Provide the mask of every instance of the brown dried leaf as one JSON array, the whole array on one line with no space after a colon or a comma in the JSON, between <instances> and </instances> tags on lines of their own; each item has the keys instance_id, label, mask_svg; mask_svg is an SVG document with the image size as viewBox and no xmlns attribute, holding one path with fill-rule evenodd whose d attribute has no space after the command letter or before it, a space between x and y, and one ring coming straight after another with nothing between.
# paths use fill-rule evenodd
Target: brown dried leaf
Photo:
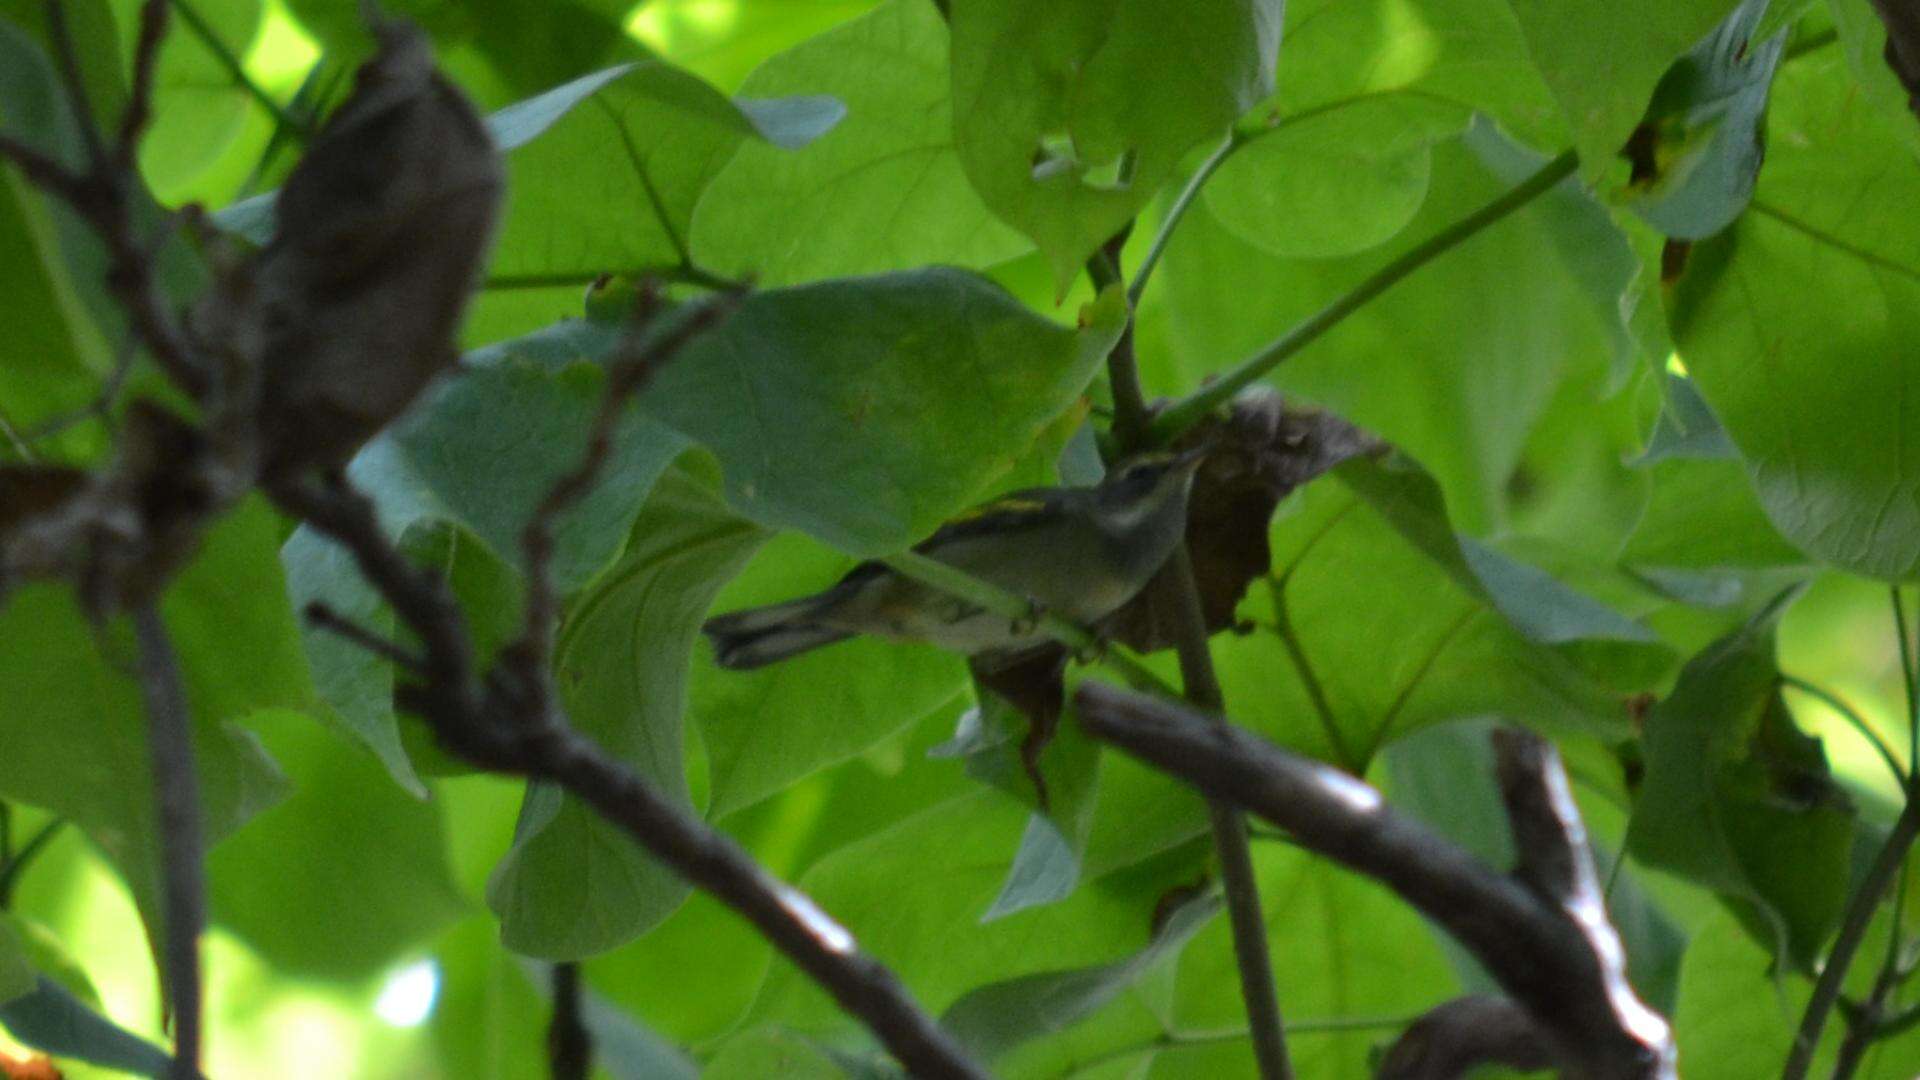
<instances>
[{"instance_id":1,"label":"brown dried leaf","mask_svg":"<svg viewBox=\"0 0 1920 1080\"><path fill-rule=\"evenodd\" d=\"M1237 396L1227 417L1198 425L1176 442L1176 450L1206 444L1211 448L1193 483L1186 538L1208 630L1217 631L1233 626L1233 613L1250 582L1270 569L1269 523L1281 497L1351 457L1379 451L1386 444L1323 409L1288 408L1277 391L1257 386ZM1173 645L1175 624L1170 614L1157 610L1153 597L1161 593L1155 581L1107 620L1106 636L1146 653Z\"/></svg>"},{"instance_id":2,"label":"brown dried leaf","mask_svg":"<svg viewBox=\"0 0 1920 1080\"><path fill-rule=\"evenodd\" d=\"M262 340L261 435L266 447L265 474L271 478L304 468L337 466L408 407L433 378L456 361L455 331L483 265L503 188L503 168L489 134L467 99L436 72L426 37L409 25L395 21L379 27L380 51L358 71L354 92L322 129L279 195L277 232L255 267L256 328Z\"/></svg>"}]
</instances>

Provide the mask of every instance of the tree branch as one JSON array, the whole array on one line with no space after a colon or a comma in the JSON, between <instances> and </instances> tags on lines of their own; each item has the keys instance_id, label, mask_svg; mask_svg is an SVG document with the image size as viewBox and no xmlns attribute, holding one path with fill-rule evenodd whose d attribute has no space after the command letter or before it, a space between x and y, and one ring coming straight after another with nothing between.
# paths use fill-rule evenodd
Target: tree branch
<instances>
[{"instance_id":1,"label":"tree branch","mask_svg":"<svg viewBox=\"0 0 1920 1080\"><path fill-rule=\"evenodd\" d=\"M173 1013L175 1050L170 1075L175 1080L198 1079L202 1021L199 938L204 923L203 838L188 705L175 654L156 604L149 603L136 608L132 616L138 643L140 683L146 709L160 852L161 906L164 924L162 950L167 1005Z\"/></svg>"},{"instance_id":2,"label":"tree branch","mask_svg":"<svg viewBox=\"0 0 1920 1080\"><path fill-rule=\"evenodd\" d=\"M145 206L135 163L137 144L150 117L157 54L167 29L167 0L144 0L128 102L113 147L106 147L82 85L78 60L65 25L64 5L56 0L48 5L48 26L74 118L87 144L86 171L70 171L45 153L0 134L0 159L11 161L36 186L62 200L89 225L105 247L108 258L107 285L128 314L135 334L173 381L196 400L204 399L211 382L162 296L154 266L154 251L136 235L137 212Z\"/></svg>"},{"instance_id":3,"label":"tree branch","mask_svg":"<svg viewBox=\"0 0 1920 1080\"><path fill-rule=\"evenodd\" d=\"M665 798L645 780L570 728L554 703L543 659L552 603L529 619L525 640L504 651L490 672L477 672L462 615L440 579L408 562L384 536L369 501L336 476L329 487L293 482L275 483L268 492L281 508L347 548L366 578L421 641L421 681L396 689L397 704L425 720L446 749L482 768L549 781L589 806L694 885L733 908L855 1016L916 1076L974 1078L985 1075L918 1005L887 968L861 951L853 937L797 890L772 878L729 838ZM531 588L544 578L551 518L592 485L606 451L590 446L579 467L555 485L526 534ZM665 336L639 363L610 378L597 431L611 432L620 404L690 333Z\"/></svg>"},{"instance_id":4,"label":"tree branch","mask_svg":"<svg viewBox=\"0 0 1920 1080\"><path fill-rule=\"evenodd\" d=\"M1555 1064L1551 1048L1542 1030L1525 1011L1506 998L1484 995L1466 995L1438 1006L1410 1025L1388 1051L1375 1073L1376 1080L1455 1080L1480 1065L1496 1064L1527 1071L1546 1069Z\"/></svg>"},{"instance_id":5,"label":"tree branch","mask_svg":"<svg viewBox=\"0 0 1920 1080\"><path fill-rule=\"evenodd\" d=\"M1497 740L1503 788L1521 859L1522 875L1501 874L1423 825L1392 811L1373 788L1330 766L1295 755L1192 709L1088 682L1076 697L1082 723L1091 734L1191 783L1207 795L1245 807L1288 831L1297 843L1386 884L1468 948L1545 1034L1557 1060L1590 1080L1670 1080L1674 1075L1674 1048L1668 1023L1638 1000L1624 976L1624 949L1609 922L1564 775L1551 745L1529 734L1509 733Z\"/></svg>"},{"instance_id":6,"label":"tree branch","mask_svg":"<svg viewBox=\"0 0 1920 1080\"><path fill-rule=\"evenodd\" d=\"M553 1008L548 1034L550 1071L553 1080L587 1080L592 1065L594 1048L592 1036L585 1026L582 1011L582 977L578 962L561 962L551 968Z\"/></svg>"},{"instance_id":7,"label":"tree branch","mask_svg":"<svg viewBox=\"0 0 1920 1080\"><path fill-rule=\"evenodd\" d=\"M1290 1080L1292 1074L1245 822L1237 809L1223 801L1208 800L1210 830L1220 864L1238 971L1256 1061L1263 1080ZM1182 540L1148 586L1156 606L1170 612L1186 699L1217 716L1225 706L1213 666L1206 622L1188 545ZM1135 352L1133 315L1130 310L1125 329L1106 359L1115 410L1112 431L1122 457L1150 447L1153 416L1145 403ZM1100 289L1120 283L1120 256L1131 227L1116 234L1088 264L1089 276ZM1235 142L1231 140L1202 167L1207 174L1224 159ZM1182 210L1205 181L1205 175L1196 177L1183 195ZM1162 248L1176 217L1155 240L1155 252Z\"/></svg>"},{"instance_id":8,"label":"tree branch","mask_svg":"<svg viewBox=\"0 0 1920 1080\"><path fill-rule=\"evenodd\" d=\"M1840 930L1817 979L1782 1074L1784 1080L1801 1080L1809 1071L1828 1016L1838 999L1846 971L1864 940L1876 908L1901 869L1907 853L1920 835L1920 802L1910 784L1906 805L1848 907Z\"/></svg>"}]
</instances>

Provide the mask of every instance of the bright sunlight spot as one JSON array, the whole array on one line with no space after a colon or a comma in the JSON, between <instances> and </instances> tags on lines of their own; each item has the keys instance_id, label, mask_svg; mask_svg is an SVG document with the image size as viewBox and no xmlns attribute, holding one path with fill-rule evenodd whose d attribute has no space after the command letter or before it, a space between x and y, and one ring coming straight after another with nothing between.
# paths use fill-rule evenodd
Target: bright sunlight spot
<instances>
[{"instance_id":1,"label":"bright sunlight spot","mask_svg":"<svg viewBox=\"0 0 1920 1080\"><path fill-rule=\"evenodd\" d=\"M417 1027L430 1016L439 991L440 975L438 965L430 959L423 959L400 970L391 976L380 992L374 1006L376 1014L387 1024L397 1027Z\"/></svg>"},{"instance_id":2,"label":"bright sunlight spot","mask_svg":"<svg viewBox=\"0 0 1920 1080\"><path fill-rule=\"evenodd\" d=\"M1666 369L1669 373L1682 377L1688 377L1688 372L1680 356L1677 351L1670 354L1666 363Z\"/></svg>"},{"instance_id":3,"label":"bright sunlight spot","mask_svg":"<svg viewBox=\"0 0 1920 1080\"><path fill-rule=\"evenodd\" d=\"M1371 61L1370 86L1380 88L1403 85L1432 69L1440 53L1439 41L1433 29L1413 5L1403 0L1397 0L1380 7L1379 47Z\"/></svg>"},{"instance_id":4,"label":"bright sunlight spot","mask_svg":"<svg viewBox=\"0 0 1920 1080\"><path fill-rule=\"evenodd\" d=\"M281 0L270 0L264 7L261 27L244 61L245 70L259 83L270 85L297 84L320 56L317 46L287 13Z\"/></svg>"},{"instance_id":5,"label":"bright sunlight spot","mask_svg":"<svg viewBox=\"0 0 1920 1080\"><path fill-rule=\"evenodd\" d=\"M627 23L628 33L652 49L664 53L671 52L676 42L685 35L694 34L704 38L718 37L730 30L739 17L739 0L653 0L639 7Z\"/></svg>"}]
</instances>

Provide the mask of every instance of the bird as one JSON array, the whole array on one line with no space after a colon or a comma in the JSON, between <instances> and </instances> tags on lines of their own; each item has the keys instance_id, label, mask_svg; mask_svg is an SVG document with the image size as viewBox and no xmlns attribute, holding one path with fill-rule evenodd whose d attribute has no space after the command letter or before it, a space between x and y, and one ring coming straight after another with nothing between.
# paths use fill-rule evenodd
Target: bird
<instances>
[{"instance_id":1,"label":"bird","mask_svg":"<svg viewBox=\"0 0 1920 1080\"><path fill-rule=\"evenodd\" d=\"M1095 624L1122 607L1150 581L1184 536L1190 490L1205 447L1178 453L1152 452L1119 462L1097 486L1028 488L1003 495L949 520L913 550L1027 599L1035 608L1085 626ZM702 625L720 668L754 670L858 635L932 643L991 666L1015 659L1049 642L1034 620L1009 619L909 577L877 560L859 564L828 589L803 598L714 616Z\"/></svg>"}]
</instances>

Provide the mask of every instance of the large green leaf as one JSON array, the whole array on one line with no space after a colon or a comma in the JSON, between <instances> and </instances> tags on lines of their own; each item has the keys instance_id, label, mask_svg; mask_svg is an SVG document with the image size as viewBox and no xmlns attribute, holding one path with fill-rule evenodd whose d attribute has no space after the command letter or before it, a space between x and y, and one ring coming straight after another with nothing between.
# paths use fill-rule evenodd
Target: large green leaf
<instances>
[{"instance_id":1,"label":"large green leaf","mask_svg":"<svg viewBox=\"0 0 1920 1080\"><path fill-rule=\"evenodd\" d=\"M130 629L119 621L96 630L81 613L67 589L38 584L12 592L0 620L0 684L8 688L0 716L0 796L44 807L84 828L122 874L150 920L158 897L158 854L144 708L132 672L136 654ZM274 551L278 525L261 504L249 502L210 531L200 554L167 591L162 608L188 689L207 831L212 840L226 835L280 797L281 776L255 740L229 726L258 708L307 705L312 693Z\"/></svg>"},{"instance_id":2,"label":"large green leaf","mask_svg":"<svg viewBox=\"0 0 1920 1080\"><path fill-rule=\"evenodd\" d=\"M1097 888L1082 889L1066 902L1027 910L984 924L979 921L1001 888L1026 811L1000 795L984 792L949 800L825 857L800 879L799 886L905 980L923 1006L940 1012L974 987L1026 975L1108 963L1139 950L1149 939L1155 898L1177 881L1191 880L1196 868L1188 858L1103 878ZM789 965L776 964L753 1011L756 1018L780 1020L807 1032L842 1027L848 1022L825 994Z\"/></svg>"},{"instance_id":3,"label":"large green leaf","mask_svg":"<svg viewBox=\"0 0 1920 1080\"><path fill-rule=\"evenodd\" d=\"M1279 988L1286 1019L1312 1025L1313 1021L1387 1017L1416 1013L1450 998L1458 988L1434 935L1418 914L1382 886L1308 852L1270 841L1256 841L1255 860L1269 945L1277 970L1288 972ZM1239 1029L1245 1022L1228 919L1217 919L1199 934L1179 960L1176 979L1155 1008L1168 1031L1197 1033ZM1369 1058L1373 1045L1389 1042L1398 1033L1391 1027L1370 1029L1363 1024L1289 1042L1297 1074L1332 1080L1361 1080L1372 1075ZM1243 1070L1251 1051L1244 1041L1229 1045L1234 1055L1213 1059L1213 1070ZM1202 1067L1190 1072L1175 1066L1174 1075L1209 1075Z\"/></svg>"},{"instance_id":4,"label":"large green leaf","mask_svg":"<svg viewBox=\"0 0 1920 1080\"><path fill-rule=\"evenodd\" d=\"M1121 961L1080 969L1038 974L980 987L968 992L945 1011L940 1021L968 1051L984 1061L994 1061L1021 1044L1071 1026L1102 1007L1162 964L1174 961L1188 943L1221 909L1219 896L1208 894L1191 899L1163 916L1145 948Z\"/></svg>"},{"instance_id":5,"label":"large green leaf","mask_svg":"<svg viewBox=\"0 0 1920 1080\"><path fill-rule=\"evenodd\" d=\"M386 970L467 910L447 868L439 806L418 801L396 788L377 764L361 752L316 729L306 717L285 712L259 720L263 741L294 783L294 794L213 850L207 865L212 916L281 971L334 979L360 979Z\"/></svg>"},{"instance_id":6,"label":"large green leaf","mask_svg":"<svg viewBox=\"0 0 1920 1080\"><path fill-rule=\"evenodd\" d=\"M1522 211L1476 235L1346 320L1270 376L1282 390L1330 408L1401 446L1435 473L1461 528L1479 535L1502 523L1506 489L1529 434L1562 377L1607 361L1614 351L1613 333L1578 287L1555 247L1559 221L1543 204ZM1166 288L1172 356L1142 355L1151 390L1176 394L1249 355L1354 286L1388 260L1507 189L1466 147L1451 142L1434 148L1430 195L1412 223L1394 241L1366 253L1335 259L1279 260L1225 230L1204 200L1186 214L1159 275Z\"/></svg>"},{"instance_id":7,"label":"large green leaf","mask_svg":"<svg viewBox=\"0 0 1920 1080\"><path fill-rule=\"evenodd\" d=\"M945 24L928 0L891 0L870 13L778 55L755 71L740 92L756 97L827 93L847 104L848 119L805 149L790 151L748 140L708 186L692 217L692 246L702 263L731 274L752 274L762 284L778 285L826 277L908 268L933 263L985 267L1027 250L1027 241L991 215L968 184L953 145Z\"/></svg>"},{"instance_id":8,"label":"large green leaf","mask_svg":"<svg viewBox=\"0 0 1920 1080\"><path fill-rule=\"evenodd\" d=\"M33 991L37 983L34 967L29 961L24 947L18 938L9 921L0 920L0 1004L4 1004Z\"/></svg>"},{"instance_id":9,"label":"large green leaf","mask_svg":"<svg viewBox=\"0 0 1920 1080\"><path fill-rule=\"evenodd\" d=\"M1610 164L1642 117L1656 85L1673 61L1700 41L1733 10L1739 0L1629 0L1608 4L1593 4L1578 0L1509 0L1537 65L1573 131L1585 176L1598 177Z\"/></svg>"},{"instance_id":10,"label":"large green leaf","mask_svg":"<svg viewBox=\"0 0 1920 1080\"><path fill-rule=\"evenodd\" d=\"M96 391L97 380L112 364L105 343L79 297L53 206L12 168L0 172L0 317L8 328L8 362L0 367L0 412L16 430L29 430L40 422L85 405ZM46 149L62 160L74 159L79 139L49 64L27 32L0 20L0 131Z\"/></svg>"},{"instance_id":11,"label":"large green leaf","mask_svg":"<svg viewBox=\"0 0 1920 1080\"><path fill-rule=\"evenodd\" d=\"M685 260L687 237L695 205L704 189L743 142L758 139L792 150L832 127L846 111L837 101L820 97L735 103L698 79L661 61L636 63L551 123L539 136L507 157L509 202L489 272L497 278L575 279L584 284L603 272L677 266Z\"/></svg>"},{"instance_id":12,"label":"large green leaf","mask_svg":"<svg viewBox=\"0 0 1920 1080\"><path fill-rule=\"evenodd\" d=\"M1492 581L1441 543L1455 543L1451 530L1410 539L1405 522L1414 514L1400 496L1388 495L1373 463L1359 463L1335 472L1354 484L1310 484L1273 528L1274 574L1257 582L1241 609L1258 627L1252 634L1219 638L1214 646L1230 710L1236 719L1292 748L1360 771L1393 738L1442 721L1489 715L1549 729L1624 734L1627 718L1622 688L1604 686L1589 670L1592 646L1646 648L1643 629L1539 573L1480 548L1485 565L1504 568ZM1610 675L1619 670L1610 661L1596 665Z\"/></svg>"},{"instance_id":13,"label":"large green leaf","mask_svg":"<svg viewBox=\"0 0 1920 1080\"><path fill-rule=\"evenodd\" d=\"M211 36L228 56L244 56L259 27L262 15L260 0L196 0L191 6L195 19L180 18L161 48L154 86L154 121L141 145L140 170L162 201L174 202L241 132L248 108L255 107L246 90L240 86L201 31ZM121 0L115 3L127 25L137 25L137 4Z\"/></svg>"},{"instance_id":14,"label":"large green leaf","mask_svg":"<svg viewBox=\"0 0 1920 1080\"><path fill-rule=\"evenodd\" d=\"M1206 138L1218 136L1272 89L1283 7L1277 0L1066 0L1039 6L1016 0L957 0L951 10L953 100L957 145L968 176L989 208L1036 241L1052 267L1057 290L1062 292L1094 249L1128 223L1175 171L1184 153Z\"/></svg>"},{"instance_id":15,"label":"large green leaf","mask_svg":"<svg viewBox=\"0 0 1920 1080\"><path fill-rule=\"evenodd\" d=\"M349 476L376 501L386 533L396 539L437 522L458 524L486 543L496 557L518 567L521 531L553 483L580 460L605 379L594 359L610 349L616 331L599 323L572 321L471 354L466 374L443 384L395 426L361 451L349 466ZM654 481L686 444L680 437L632 411L620 425L600 483L557 521L552 574L562 591L576 590L613 558ZM396 728L391 704L392 672L390 663L333 635L310 628L304 637L322 696L346 729L376 752L403 786L421 792ZM383 631L393 625L391 616L344 551L304 526L289 538L282 553L297 608L319 600L342 615Z\"/></svg>"},{"instance_id":16,"label":"large green leaf","mask_svg":"<svg viewBox=\"0 0 1920 1080\"><path fill-rule=\"evenodd\" d=\"M1462 132L1470 115L1465 107L1416 93L1371 94L1290 114L1237 150L1204 189L1207 203L1220 223L1237 236L1280 258L1314 258L1350 254L1387 241L1411 221L1427 195L1432 145ZM1346 179L1339 184L1327 182L1335 174Z\"/></svg>"},{"instance_id":17,"label":"large green leaf","mask_svg":"<svg viewBox=\"0 0 1920 1080\"><path fill-rule=\"evenodd\" d=\"M1786 538L1817 559L1869 576L1899 580L1920 572L1920 437L1920 360L1910 346L1920 333L1920 238L1920 173L1900 134L1840 76L1840 57L1819 53L1785 67L1776 81L1769 140L1772 153L1750 210L1732 230L1695 247L1671 296L1670 314L1676 343L1693 379L1744 459L1770 520Z\"/></svg>"},{"instance_id":18,"label":"large green leaf","mask_svg":"<svg viewBox=\"0 0 1920 1080\"><path fill-rule=\"evenodd\" d=\"M677 801L689 802L682 755L687 675L693 638L714 594L764 539L764 533L729 514L704 478L682 471L662 480L635 523L628 551L571 607L556 646L556 676L570 720L578 729ZM530 787L513 846L489 886L489 903L501 916L503 942L524 954L565 960L608 950L660 922L684 899L688 887L674 872L652 861L631 837L580 803L542 784Z\"/></svg>"},{"instance_id":19,"label":"large green leaf","mask_svg":"<svg viewBox=\"0 0 1920 1080\"><path fill-rule=\"evenodd\" d=\"M1645 724L1645 775L1636 796L1627 847L1637 858L1707 886L1722 896L1764 946L1803 970L1810 970L1843 908L1854 829L1852 808L1829 775L1820 742L1799 732L1781 700L1774 656L1774 625L1792 593L1785 593L1741 628L1690 661L1673 690L1648 717Z\"/></svg>"},{"instance_id":20,"label":"large green leaf","mask_svg":"<svg viewBox=\"0 0 1920 1080\"><path fill-rule=\"evenodd\" d=\"M1406 91L1434 103L1446 103L1482 112L1527 144L1553 152L1565 145L1565 124L1534 65L1506 0L1291 0L1286 6L1285 59L1279 66L1276 101L1281 119L1327 113L1380 98L1397 110L1411 105L1391 92ZM1377 178L1342 173L1341 182L1377 183Z\"/></svg>"},{"instance_id":21,"label":"large green leaf","mask_svg":"<svg viewBox=\"0 0 1920 1080\"><path fill-rule=\"evenodd\" d=\"M716 329L691 342L641 398L646 412L712 450L726 471L727 500L741 513L765 526L796 528L852 555L890 554L922 538L1011 469L1042 430L1079 397L1125 321L1123 301L1111 292L1087 308L1078 332L1043 319L982 278L958 270L928 269L754 293Z\"/></svg>"},{"instance_id":22,"label":"large green leaf","mask_svg":"<svg viewBox=\"0 0 1920 1080\"><path fill-rule=\"evenodd\" d=\"M1746 208L1764 155L1763 125L1770 83L1787 43L1784 30L1765 41L1754 36L1768 0L1746 0L1706 39L1678 61L1660 81L1632 152L1636 163L1630 207L1666 236L1693 241L1718 233Z\"/></svg>"}]
</instances>

